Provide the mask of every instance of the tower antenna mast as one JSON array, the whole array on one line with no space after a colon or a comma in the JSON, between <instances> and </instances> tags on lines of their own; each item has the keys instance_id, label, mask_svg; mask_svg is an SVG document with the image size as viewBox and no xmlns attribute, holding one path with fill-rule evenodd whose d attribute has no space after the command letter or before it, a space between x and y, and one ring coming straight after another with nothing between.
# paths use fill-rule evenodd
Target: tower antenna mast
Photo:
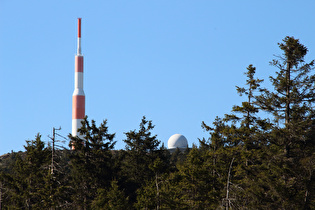
<instances>
[{"instance_id":1,"label":"tower antenna mast","mask_svg":"<svg viewBox=\"0 0 315 210\"><path fill-rule=\"evenodd\" d=\"M83 56L81 50L81 18L78 18L78 26L77 47L77 54L75 57L75 79L74 90L72 98L72 136L79 136L78 131L82 124L81 123L83 120L85 116L85 94L83 88Z\"/></svg>"}]
</instances>

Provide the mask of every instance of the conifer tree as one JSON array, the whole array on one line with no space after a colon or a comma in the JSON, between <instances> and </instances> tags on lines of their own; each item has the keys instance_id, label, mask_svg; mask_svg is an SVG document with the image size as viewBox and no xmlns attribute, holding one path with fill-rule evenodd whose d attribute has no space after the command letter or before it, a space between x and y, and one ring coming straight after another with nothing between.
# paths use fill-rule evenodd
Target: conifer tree
<instances>
[{"instance_id":1,"label":"conifer tree","mask_svg":"<svg viewBox=\"0 0 315 210\"><path fill-rule=\"evenodd\" d=\"M269 156L274 158L267 159L268 163L266 168L268 171L267 180L269 192L273 199L273 203L278 203L285 208L310 209L312 199L314 203L314 189L309 186L314 186L314 174L313 176L314 167L309 164L308 160L315 158L314 154L315 144L314 132L315 118L314 101L315 103L315 76L313 72L314 60L308 63L304 61L308 49L293 37L285 37L282 43L278 44L283 53L283 55L272 61L271 65L277 67L276 77L270 77L274 90L263 89L261 95L256 98L260 107L274 116L274 121L278 123L278 126L274 128L270 135ZM278 177L275 181L273 177Z\"/></svg>"},{"instance_id":2,"label":"conifer tree","mask_svg":"<svg viewBox=\"0 0 315 210\"><path fill-rule=\"evenodd\" d=\"M50 153L49 149L45 147L44 141L41 141L41 136L38 134L34 140L26 141L27 145L23 147L26 149L25 158L18 154L11 173L9 174L2 175L2 179L6 184L8 192L7 199L5 202L8 208L27 209L39 209L44 208L50 206L49 201L50 193L43 193L42 189L46 188L47 184L47 180L49 175L49 158Z\"/></svg>"},{"instance_id":3,"label":"conifer tree","mask_svg":"<svg viewBox=\"0 0 315 210\"><path fill-rule=\"evenodd\" d=\"M155 177L155 172L150 169L156 159L160 158L162 162L168 161L166 152L164 147L160 145L160 141L158 140L156 135L152 135L151 131L154 127L152 121L148 121L145 116L143 117L139 126L139 130L132 130L124 134L128 137L124 141L126 145L125 157L122 162L122 173L125 174L125 184L126 192L129 196L132 203L136 203L136 193L137 189L141 188L145 183Z\"/></svg>"},{"instance_id":4,"label":"conifer tree","mask_svg":"<svg viewBox=\"0 0 315 210\"><path fill-rule=\"evenodd\" d=\"M194 146L187 155L186 159L176 165L178 170L170 173L159 186L160 209L213 209L218 205L220 198L220 188L222 188L222 184L216 175L212 174L211 172L213 168L212 155L209 151L200 151ZM148 198L143 204L146 204L138 207L152 209L159 209L151 204L156 202L154 195L154 182L151 182L151 188L148 184L143 190L141 199ZM221 173L218 170L217 173Z\"/></svg>"},{"instance_id":5,"label":"conifer tree","mask_svg":"<svg viewBox=\"0 0 315 210\"><path fill-rule=\"evenodd\" d=\"M182 205L186 206L190 209L208 209L213 208L217 205L219 198L219 192L217 187L220 185L219 181L216 176L209 172L214 168L211 153L207 152L200 152L195 146L189 153L186 160L183 164L178 166L179 172L178 172L180 179L178 186L182 194L181 201Z\"/></svg>"},{"instance_id":6,"label":"conifer tree","mask_svg":"<svg viewBox=\"0 0 315 210\"><path fill-rule=\"evenodd\" d=\"M170 162L168 161L163 160L159 157L158 157L154 160L153 164L149 165L149 169L154 173L154 177L153 177L149 180L147 180L145 184L141 188L137 190L137 202L135 205L137 209L143 209L141 208L150 209L163 209L163 203L165 203L165 196L163 196L163 186L166 184L170 166Z\"/></svg>"},{"instance_id":7,"label":"conifer tree","mask_svg":"<svg viewBox=\"0 0 315 210\"><path fill-rule=\"evenodd\" d=\"M261 166L261 158L263 155L262 148L268 144L267 134L273 126L268 121L259 117L259 108L256 103L256 95L260 88L260 84L263 80L254 78L256 69L253 65L249 65L245 74L247 76L245 88L236 86L237 91L240 96L246 95L246 100L240 105L234 105L232 109L232 114L226 114L224 118L218 118L213 122L214 127L210 127L203 122L202 126L206 131L210 132L210 138L208 144L205 139L200 140L201 148L209 148L213 163L212 174L220 175L221 182L225 182L229 178L227 186L231 189L222 189L221 193L222 205L226 205L226 193L228 190L232 200L229 204L239 208L245 205L249 205L255 202L254 195L257 188L256 176ZM232 171L230 171L228 163L233 159L233 163Z\"/></svg>"},{"instance_id":8,"label":"conifer tree","mask_svg":"<svg viewBox=\"0 0 315 210\"><path fill-rule=\"evenodd\" d=\"M310 129L314 115L315 89L315 76L312 72L314 64L314 60L308 63L305 63L304 59L307 53L308 49L293 37L288 36L284 38L282 43L278 43L279 47L283 52L283 56L279 56L278 60L274 59L271 63L271 65L277 67L276 77L269 76L274 88L274 92L264 88L261 95L256 98L260 107L269 113L273 114L275 122L279 123L279 135L286 135L285 139L280 139L275 143L283 145L287 157L290 157L291 149L297 143L301 142L302 139L296 138L300 135L297 132L304 131L301 135L304 136ZM282 124L286 129L282 129Z\"/></svg>"},{"instance_id":9,"label":"conifer tree","mask_svg":"<svg viewBox=\"0 0 315 210\"><path fill-rule=\"evenodd\" d=\"M71 140L70 145L69 143L70 148L74 147L74 149L70 155L71 183L70 183L73 188L73 207L85 209L90 207L92 201L96 195L98 189L102 188L105 189L110 186L110 183L113 177L112 170L113 164L111 150L113 149L115 142L113 142L114 134L108 133L107 121L105 119L98 128L93 119L90 124L86 117L82 123L82 126L79 130L81 138L79 136L74 137L70 134L69 136Z\"/></svg>"},{"instance_id":10,"label":"conifer tree","mask_svg":"<svg viewBox=\"0 0 315 210\"><path fill-rule=\"evenodd\" d=\"M93 201L92 205L92 209L96 209L96 210L100 209L117 210L125 210L130 208L128 202L129 198L125 196L125 193L118 188L118 182L114 179L111 183L111 187L107 189L109 190L103 189L98 189L97 196Z\"/></svg>"}]
</instances>

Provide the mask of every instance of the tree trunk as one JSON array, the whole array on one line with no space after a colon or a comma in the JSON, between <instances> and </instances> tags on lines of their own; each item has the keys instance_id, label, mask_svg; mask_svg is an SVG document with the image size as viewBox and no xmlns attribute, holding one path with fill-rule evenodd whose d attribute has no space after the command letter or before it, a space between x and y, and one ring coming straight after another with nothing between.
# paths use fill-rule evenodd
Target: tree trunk
<instances>
[{"instance_id":1,"label":"tree trunk","mask_svg":"<svg viewBox=\"0 0 315 210\"><path fill-rule=\"evenodd\" d=\"M156 181L155 179L156 183L157 194L156 192L157 200L157 210L159 210L160 206L159 190L158 180L158 176L156 173Z\"/></svg>"},{"instance_id":2,"label":"tree trunk","mask_svg":"<svg viewBox=\"0 0 315 210\"><path fill-rule=\"evenodd\" d=\"M290 75L291 65L289 61L287 65L286 76L286 100L285 117L285 125L288 126L288 124L290 121L290 86L291 88L290 79Z\"/></svg>"},{"instance_id":3,"label":"tree trunk","mask_svg":"<svg viewBox=\"0 0 315 210\"><path fill-rule=\"evenodd\" d=\"M226 210L228 210L230 206L229 190L230 177L232 166L234 160L234 156L232 160L233 161L231 161L228 173L227 184L226 199L227 204L226 206Z\"/></svg>"},{"instance_id":4,"label":"tree trunk","mask_svg":"<svg viewBox=\"0 0 315 210\"><path fill-rule=\"evenodd\" d=\"M310 179L307 184L306 189L307 187L305 194L304 202L304 206L303 209L306 210L310 209L310 197L311 195L310 196L311 191L310 193L312 186L313 188L314 183L313 185L314 179L314 174L312 170L311 174Z\"/></svg>"},{"instance_id":5,"label":"tree trunk","mask_svg":"<svg viewBox=\"0 0 315 210\"><path fill-rule=\"evenodd\" d=\"M291 88L290 75L291 65L290 61L288 61L286 73L286 99L285 116L285 125L287 128L290 121L290 86ZM286 157L289 157L290 155L290 145L289 147L290 141L290 135L284 144L284 150Z\"/></svg>"}]
</instances>

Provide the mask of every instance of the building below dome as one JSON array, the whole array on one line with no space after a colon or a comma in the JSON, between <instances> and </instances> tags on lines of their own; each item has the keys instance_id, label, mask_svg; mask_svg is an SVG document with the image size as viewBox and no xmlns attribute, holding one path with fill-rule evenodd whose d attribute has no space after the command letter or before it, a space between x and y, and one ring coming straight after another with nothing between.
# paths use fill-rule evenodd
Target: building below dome
<instances>
[{"instance_id":1,"label":"building below dome","mask_svg":"<svg viewBox=\"0 0 315 210\"><path fill-rule=\"evenodd\" d=\"M188 142L184 135L179 134L175 134L171 136L168 141L168 149L174 149L178 148L180 149L184 149L188 148Z\"/></svg>"}]
</instances>

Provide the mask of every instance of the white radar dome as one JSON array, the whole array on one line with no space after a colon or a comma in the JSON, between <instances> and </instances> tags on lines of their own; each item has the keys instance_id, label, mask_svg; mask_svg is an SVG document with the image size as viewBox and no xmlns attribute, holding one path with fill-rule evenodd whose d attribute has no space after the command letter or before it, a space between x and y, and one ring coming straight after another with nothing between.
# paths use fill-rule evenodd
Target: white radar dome
<instances>
[{"instance_id":1,"label":"white radar dome","mask_svg":"<svg viewBox=\"0 0 315 210\"><path fill-rule=\"evenodd\" d=\"M168 149L185 148L189 147L188 146L188 142L184 135L179 134L175 134L171 136L168 141Z\"/></svg>"}]
</instances>

